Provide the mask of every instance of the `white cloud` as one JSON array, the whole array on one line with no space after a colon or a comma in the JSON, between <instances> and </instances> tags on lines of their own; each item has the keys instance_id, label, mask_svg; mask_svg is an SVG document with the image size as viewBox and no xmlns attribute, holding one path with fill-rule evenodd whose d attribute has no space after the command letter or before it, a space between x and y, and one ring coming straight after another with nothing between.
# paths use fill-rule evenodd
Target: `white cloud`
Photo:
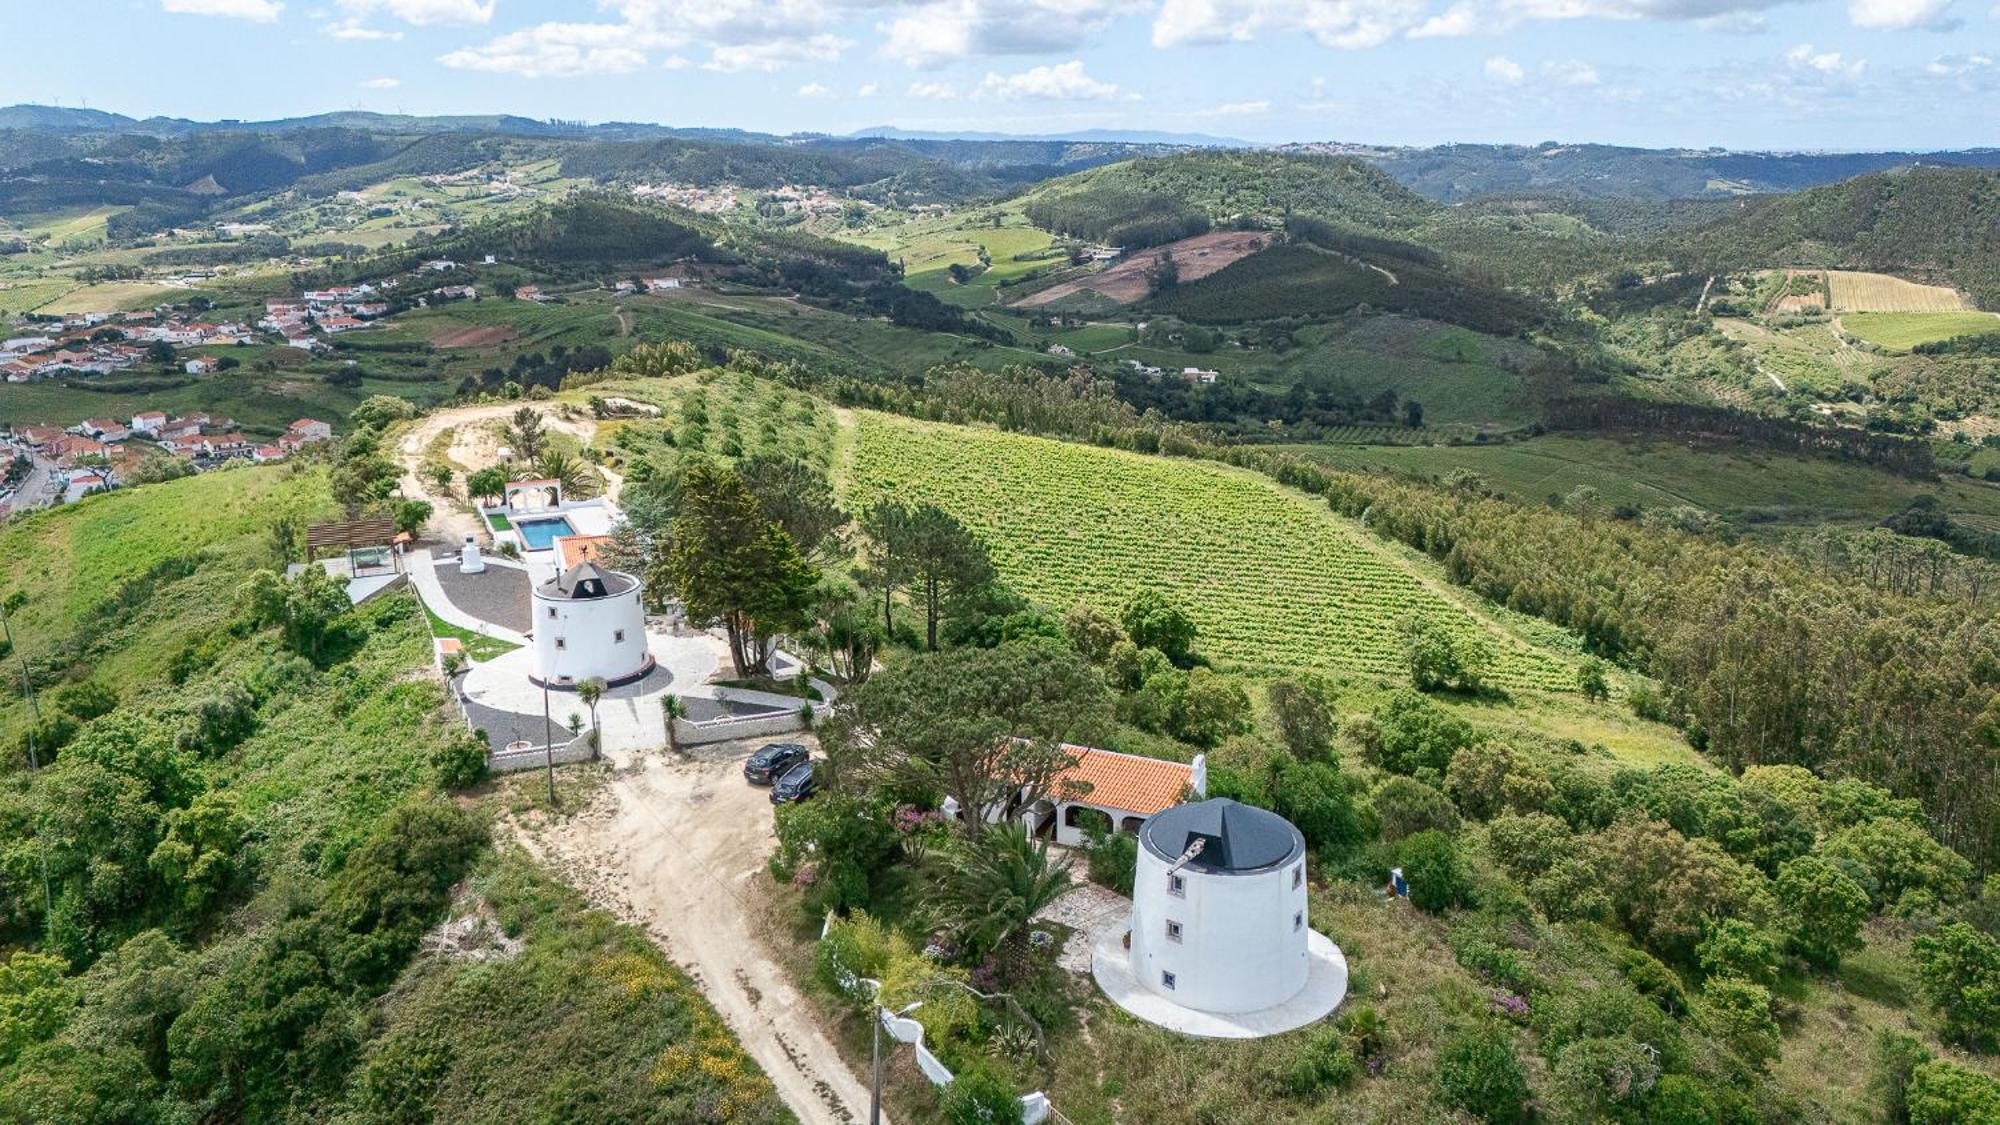
<instances>
[{"instance_id":1,"label":"white cloud","mask_svg":"<svg viewBox=\"0 0 2000 1125\"><path fill-rule=\"evenodd\" d=\"M371 28L349 22L326 25L323 29L324 33L334 39L346 41L399 41L404 37L401 31L387 31Z\"/></svg>"},{"instance_id":2,"label":"white cloud","mask_svg":"<svg viewBox=\"0 0 2000 1125\"><path fill-rule=\"evenodd\" d=\"M956 99L958 95L957 89L948 83L919 81L911 83L906 91L907 96L923 100L943 101Z\"/></svg>"},{"instance_id":3,"label":"white cloud","mask_svg":"<svg viewBox=\"0 0 2000 1125\"><path fill-rule=\"evenodd\" d=\"M1988 55L1975 53L1967 55L1951 55L1939 57L1925 67L1926 73L1937 76L1956 76L1989 71L1994 65L1994 59Z\"/></svg>"},{"instance_id":4,"label":"white cloud","mask_svg":"<svg viewBox=\"0 0 2000 1125\"><path fill-rule=\"evenodd\" d=\"M1100 33L1114 16L1141 9L1142 0L924 0L877 27L885 34L881 54L913 67L928 67L970 56L1050 53L1078 48ZM852 0L866 5L871 0Z\"/></svg>"},{"instance_id":5,"label":"white cloud","mask_svg":"<svg viewBox=\"0 0 2000 1125\"><path fill-rule=\"evenodd\" d=\"M1866 60L1847 60L1841 52L1816 52L1811 44L1801 43L1785 54L1786 61L1795 68L1808 69L1825 75L1837 77L1857 77L1867 68Z\"/></svg>"},{"instance_id":6,"label":"white cloud","mask_svg":"<svg viewBox=\"0 0 2000 1125\"><path fill-rule=\"evenodd\" d=\"M354 21L379 14L418 26L457 25L482 25L491 21L497 0L379 0L337 0L337 6Z\"/></svg>"},{"instance_id":7,"label":"white cloud","mask_svg":"<svg viewBox=\"0 0 2000 1125\"><path fill-rule=\"evenodd\" d=\"M256 22L274 22L284 6L279 0L161 0L163 10L168 13L213 16L244 19Z\"/></svg>"},{"instance_id":8,"label":"white cloud","mask_svg":"<svg viewBox=\"0 0 2000 1125\"><path fill-rule=\"evenodd\" d=\"M1848 7L1850 22L1857 27L1874 29L1901 30L1921 29L1946 30L1957 26L1959 21L1951 16L1952 0L1850 0Z\"/></svg>"},{"instance_id":9,"label":"white cloud","mask_svg":"<svg viewBox=\"0 0 2000 1125\"><path fill-rule=\"evenodd\" d=\"M829 86L816 82L810 82L798 87L796 92L799 97L814 99L823 99L831 96L833 92Z\"/></svg>"},{"instance_id":10,"label":"white cloud","mask_svg":"<svg viewBox=\"0 0 2000 1125\"><path fill-rule=\"evenodd\" d=\"M1270 112L1272 103L1267 100L1256 100L1221 104L1208 109L1192 112L1186 116L1202 118L1228 118L1258 116Z\"/></svg>"},{"instance_id":11,"label":"white cloud","mask_svg":"<svg viewBox=\"0 0 2000 1125\"><path fill-rule=\"evenodd\" d=\"M661 68L667 70L681 70L693 65L692 61L684 56L676 54L668 57L661 63Z\"/></svg>"},{"instance_id":12,"label":"white cloud","mask_svg":"<svg viewBox=\"0 0 2000 1125\"><path fill-rule=\"evenodd\" d=\"M856 92L856 96L864 98L874 97L878 92L878 84L871 82L861 85Z\"/></svg>"},{"instance_id":13,"label":"white cloud","mask_svg":"<svg viewBox=\"0 0 2000 1125\"><path fill-rule=\"evenodd\" d=\"M1063 64L1038 66L1012 75L987 74L980 86L980 93L1002 100L1013 100L1025 98L1056 100L1093 100L1114 97L1118 91L1116 85L1095 80L1086 74L1082 60L1072 60Z\"/></svg>"},{"instance_id":14,"label":"white cloud","mask_svg":"<svg viewBox=\"0 0 2000 1125\"><path fill-rule=\"evenodd\" d=\"M1521 65L1503 56L1493 56L1484 61L1483 72L1488 79L1510 85L1520 85L1524 79L1526 73Z\"/></svg>"},{"instance_id":15,"label":"white cloud","mask_svg":"<svg viewBox=\"0 0 2000 1125\"><path fill-rule=\"evenodd\" d=\"M1184 0L1164 0L1152 28L1152 43L1159 47L1255 40L1262 32L1302 32L1324 46L1345 49L1373 47L1425 23L1425 0Z\"/></svg>"},{"instance_id":16,"label":"white cloud","mask_svg":"<svg viewBox=\"0 0 2000 1125\"><path fill-rule=\"evenodd\" d=\"M1724 34L1738 34L1742 35L1759 34L1768 30L1768 19L1760 13L1745 11L1734 11L1695 19L1695 26L1700 30Z\"/></svg>"},{"instance_id":17,"label":"white cloud","mask_svg":"<svg viewBox=\"0 0 2000 1125\"><path fill-rule=\"evenodd\" d=\"M1579 60L1546 61L1540 68L1543 77L1554 84L1571 87L1585 87L1596 86L1599 82L1599 75L1593 67Z\"/></svg>"},{"instance_id":18,"label":"white cloud","mask_svg":"<svg viewBox=\"0 0 2000 1125\"><path fill-rule=\"evenodd\" d=\"M646 65L645 47L651 44L624 25L547 23L498 37L482 45L458 49L439 57L438 61L448 68L514 75L530 78L629 73Z\"/></svg>"},{"instance_id":19,"label":"white cloud","mask_svg":"<svg viewBox=\"0 0 2000 1125\"><path fill-rule=\"evenodd\" d=\"M758 43L722 45L713 48L710 60L702 65L704 69L726 73L749 71L774 72L796 62L811 61L834 61L852 41L830 34L818 34L805 39L781 39Z\"/></svg>"},{"instance_id":20,"label":"white cloud","mask_svg":"<svg viewBox=\"0 0 2000 1125\"><path fill-rule=\"evenodd\" d=\"M384 90L396 88L400 85L400 80L392 77L379 77L363 81L359 85L364 89Z\"/></svg>"},{"instance_id":21,"label":"white cloud","mask_svg":"<svg viewBox=\"0 0 2000 1125\"><path fill-rule=\"evenodd\" d=\"M1462 37L1480 33L1488 28L1480 9L1471 3L1457 3L1444 11L1431 16L1408 32L1408 37L1413 39Z\"/></svg>"}]
</instances>

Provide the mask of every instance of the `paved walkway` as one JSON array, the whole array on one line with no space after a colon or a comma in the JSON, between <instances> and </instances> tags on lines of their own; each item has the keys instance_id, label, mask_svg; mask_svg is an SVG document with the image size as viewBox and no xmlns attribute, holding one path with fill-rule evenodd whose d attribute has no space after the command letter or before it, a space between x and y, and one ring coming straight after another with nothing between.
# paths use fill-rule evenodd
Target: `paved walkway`
<instances>
[{"instance_id":1,"label":"paved walkway","mask_svg":"<svg viewBox=\"0 0 2000 1125\"><path fill-rule=\"evenodd\" d=\"M1178 1005L1140 983L1133 975L1125 942L1129 919L1099 931L1094 940L1092 975L1106 996L1127 1012L1143 1020L1180 1033L1203 1038L1249 1039L1273 1035L1303 1027L1331 1014L1345 997L1349 977L1344 956L1331 939L1317 931L1308 931L1309 977L1301 992L1282 1004L1247 1013L1211 1013Z\"/></svg>"},{"instance_id":2,"label":"paved walkway","mask_svg":"<svg viewBox=\"0 0 2000 1125\"><path fill-rule=\"evenodd\" d=\"M703 632L681 637L648 634L649 647L657 663L653 672L638 682L612 689L599 701L598 714L605 751L635 751L662 747L668 743L661 698L671 691L699 698L713 692L707 683L724 661L723 643ZM532 740L540 743L543 690L529 679L535 662L532 648L521 648L474 666L462 679L462 693L478 724L482 712L501 713L486 716L497 725L518 726L523 723L503 716L528 716L524 726L535 729ZM573 691L551 690L549 708L559 728L573 710L588 719L588 710Z\"/></svg>"},{"instance_id":3,"label":"paved walkway","mask_svg":"<svg viewBox=\"0 0 2000 1125\"><path fill-rule=\"evenodd\" d=\"M420 549L407 556L406 565L411 581L427 608L439 618L456 627L524 646L529 645L529 639L524 633L480 619L459 609L446 593L437 573L439 562L428 549ZM488 559L488 566L500 566L499 561Z\"/></svg>"}]
</instances>

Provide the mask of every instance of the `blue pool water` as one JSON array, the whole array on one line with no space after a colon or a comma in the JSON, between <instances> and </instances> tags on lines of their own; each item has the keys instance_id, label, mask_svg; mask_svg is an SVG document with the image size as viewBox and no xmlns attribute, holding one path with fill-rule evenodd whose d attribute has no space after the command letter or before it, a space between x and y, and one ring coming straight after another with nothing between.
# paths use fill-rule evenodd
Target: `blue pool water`
<instances>
[{"instance_id":1,"label":"blue pool water","mask_svg":"<svg viewBox=\"0 0 2000 1125\"><path fill-rule=\"evenodd\" d=\"M573 527L566 517L527 521L516 521L514 525L528 551L550 549L555 538L576 534Z\"/></svg>"}]
</instances>

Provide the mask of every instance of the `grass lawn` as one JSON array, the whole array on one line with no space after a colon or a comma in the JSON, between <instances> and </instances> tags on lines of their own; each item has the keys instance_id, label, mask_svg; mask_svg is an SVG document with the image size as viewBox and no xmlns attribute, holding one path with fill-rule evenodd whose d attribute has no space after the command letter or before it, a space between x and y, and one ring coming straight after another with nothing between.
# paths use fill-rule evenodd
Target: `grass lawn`
<instances>
[{"instance_id":1,"label":"grass lawn","mask_svg":"<svg viewBox=\"0 0 2000 1125\"><path fill-rule=\"evenodd\" d=\"M1920 344L1944 340L1957 336L2000 333L2000 315L1970 310L1954 312L1918 312L1846 313L1840 319L1842 326L1857 338L1894 350L1905 351Z\"/></svg>"},{"instance_id":2,"label":"grass lawn","mask_svg":"<svg viewBox=\"0 0 2000 1125\"><path fill-rule=\"evenodd\" d=\"M517 644L457 626L445 621L425 606L424 611L434 636L441 638L449 637L459 640L467 656L474 660L482 663L519 648Z\"/></svg>"}]
</instances>

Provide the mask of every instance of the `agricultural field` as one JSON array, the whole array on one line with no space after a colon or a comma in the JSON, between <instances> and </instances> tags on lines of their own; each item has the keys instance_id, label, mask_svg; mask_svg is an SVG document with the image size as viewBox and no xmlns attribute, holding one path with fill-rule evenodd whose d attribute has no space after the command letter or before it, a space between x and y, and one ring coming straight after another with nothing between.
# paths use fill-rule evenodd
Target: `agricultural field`
<instances>
[{"instance_id":1,"label":"agricultural field","mask_svg":"<svg viewBox=\"0 0 2000 1125\"><path fill-rule=\"evenodd\" d=\"M1198 621L1205 651L1218 661L1268 670L1304 666L1389 678L1403 674L1403 622L1413 617L1429 618L1464 636L1480 635L1497 655L1489 680L1505 689L1572 689L1576 675L1565 657L1534 647L1473 614L1398 558L1314 502L1287 494L1259 477L1217 466L1163 459L993 431L933 425L863 412L846 480L849 504L859 506L879 496L935 502L977 529L987 540L1002 575L1029 597L1057 612L1079 602L1114 610L1143 588L1162 591L1183 605Z\"/></svg>"},{"instance_id":2,"label":"agricultural field","mask_svg":"<svg viewBox=\"0 0 2000 1125\"><path fill-rule=\"evenodd\" d=\"M76 287L32 311L52 315L104 311L117 311L149 308L163 300L184 299L189 294L188 290L142 281L117 281Z\"/></svg>"},{"instance_id":3,"label":"agricultural field","mask_svg":"<svg viewBox=\"0 0 2000 1125\"><path fill-rule=\"evenodd\" d=\"M607 422L597 440L614 457L613 466L652 455L661 464L680 454L702 453L727 458L771 455L797 459L826 471L834 462L840 427L831 408L815 397L742 372L706 373L669 379L612 380L587 388L589 396L620 397L663 408L662 418Z\"/></svg>"},{"instance_id":4,"label":"agricultural field","mask_svg":"<svg viewBox=\"0 0 2000 1125\"><path fill-rule=\"evenodd\" d=\"M9 316L38 309L78 287L75 282L59 278L0 281L0 316Z\"/></svg>"},{"instance_id":5,"label":"agricultural field","mask_svg":"<svg viewBox=\"0 0 2000 1125\"><path fill-rule=\"evenodd\" d=\"M1886 366L1884 358L1853 346L1828 320L1814 320L1789 328L1772 327L1747 319L1721 318L1714 322L1719 333L1742 346L1749 356L1762 383L1769 383L1772 390L1797 391L1825 399L1842 398L1851 386L1867 387Z\"/></svg>"},{"instance_id":6,"label":"agricultural field","mask_svg":"<svg viewBox=\"0 0 2000 1125\"><path fill-rule=\"evenodd\" d=\"M1960 480L1926 483L1867 466L1743 449L1696 447L1673 441L1644 442L1548 434L1527 440L1477 445L1395 447L1321 444L1284 447L1348 471L1379 472L1434 481L1461 470L1477 473L1491 489L1528 503L1566 494L1579 487L1593 488L1606 508L1627 504L1651 511L1690 505L1748 526L1797 527L1829 523L1872 526L1924 495L1936 496L1944 510L1961 520L2000 518L2000 490Z\"/></svg>"},{"instance_id":7,"label":"agricultural field","mask_svg":"<svg viewBox=\"0 0 2000 1125\"><path fill-rule=\"evenodd\" d=\"M943 216L911 219L857 230L842 226L828 226L816 231L824 236L877 248L903 265L905 280L912 288L932 293L945 302L967 308L985 307L998 303L1001 287L1040 270L1067 265L1067 257L1055 247L1052 236L1028 223L1017 206L1002 205ZM952 279L948 270L955 264L980 271L963 284Z\"/></svg>"},{"instance_id":8,"label":"agricultural field","mask_svg":"<svg viewBox=\"0 0 2000 1125\"><path fill-rule=\"evenodd\" d=\"M1826 272L1834 310L1838 312L1930 313L1959 311L1970 308L1963 295L1953 288L1921 284L1885 274L1853 271L1831 270Z\"/></svg>"},{"instance_id":9,"label":"agricultural field","mask_svg":"<svg viewBox=\"0 0 2000 1125\"><path fill-rule=\"evenodd\" d=\"M1194 281L1226 268L1265 247L1274 237L1267 232L1220 231L1203 234L1127 256L1100 272L1046 288L1015 302L1017 307L1038 308L1092 292L1126 305L1144 299L1151 290L1150 276L1160 255L1170 253L1183 283Z\"/></svg>"},{"instance_id":10,"label":"agricultural field","mask_svg":"<svg viewBox=\"0 0 2000 1125\"><path fill-rule=\"evenodd\" d=\"M1916 346L1962 336L2000 333L2000 314L1970 310L1953 312L1863 312L1843 314L1839 323L1849 333L1859 339L1891 350L1906 351Z\"/></svg>"}]
</instances>

